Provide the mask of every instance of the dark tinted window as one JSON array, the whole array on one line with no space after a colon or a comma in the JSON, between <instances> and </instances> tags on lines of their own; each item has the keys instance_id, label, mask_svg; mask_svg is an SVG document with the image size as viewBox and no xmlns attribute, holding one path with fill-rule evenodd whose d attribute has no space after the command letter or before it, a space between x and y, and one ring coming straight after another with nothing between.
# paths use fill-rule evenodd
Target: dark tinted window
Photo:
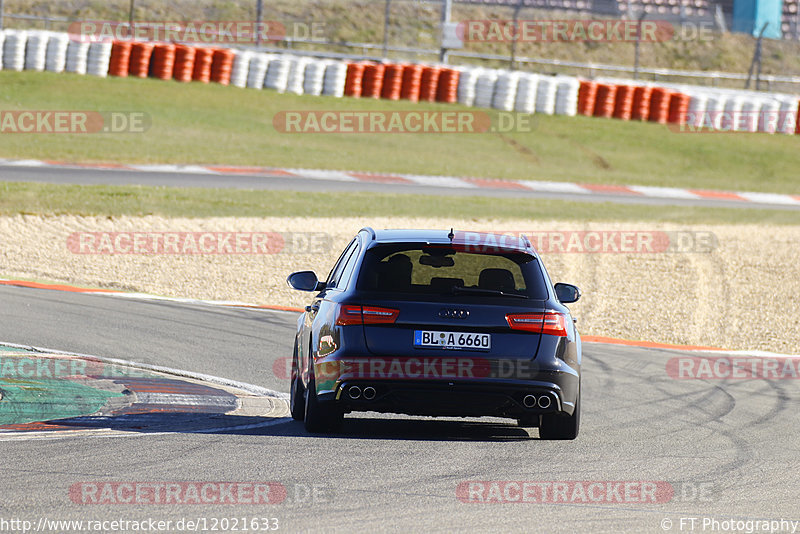
<instances>
[{"instance_id":1,"label":"dark tinted window","mask_svg":"<svg viewBox=\"0 0 800 534\"><path fill-rule=\"evenodd\" d=\"M350 258L357 247L357 237L347 246L329 274L327 282L327 287L340 287L340 283L343 271L347 262Z\"/></svg>"},{"instance_id":2,"label":"dark tinted window","mask_svg":"<svg viewBox=\"0 0 800 534\"><path fill-rule=\"evenodd\" d=\"M519 252L474 252L460 251L447 246L431 246L419 244L388 244L375 246L366 252L356 288L365 291L370 291L433 295L440 294L479 293L473 290L485 290L486 294L499 291L508 294L516 294L538 299L548 298L545 281L538 263L532 256ZM463 291L456 288L468 288Z\"/></svg>"}]
</instances>

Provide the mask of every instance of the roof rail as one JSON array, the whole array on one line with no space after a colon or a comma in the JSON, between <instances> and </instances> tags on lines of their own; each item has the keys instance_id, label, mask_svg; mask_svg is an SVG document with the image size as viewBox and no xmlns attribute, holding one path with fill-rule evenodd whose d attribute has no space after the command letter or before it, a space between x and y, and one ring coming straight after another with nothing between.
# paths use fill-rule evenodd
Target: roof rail
<instances>
[{"instance_id":1,"label":"roof rail","mask_svg":"<svg viewBox=\"0 0 800 534\"><path fill-rule=\"evenodd\" d=\"M358 232L366 232L370 234L372 240L376 240L377 238L376 233L374 229L370 227L364 227Z\"/></svg>"}]
</instances>

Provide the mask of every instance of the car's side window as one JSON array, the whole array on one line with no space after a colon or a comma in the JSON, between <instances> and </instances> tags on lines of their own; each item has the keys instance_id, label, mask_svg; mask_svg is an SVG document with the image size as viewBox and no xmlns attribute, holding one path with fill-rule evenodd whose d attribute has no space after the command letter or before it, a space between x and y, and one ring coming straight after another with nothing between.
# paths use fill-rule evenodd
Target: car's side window
<instances>
[{"instance_id":1,"label":"car's side window","mask_svg":"<svg viewBox=\"0 0 800 534\"><path fill-rule=\"evenodd\" d=\"M339 287L339 282L345 266L354 249L356 248L358 239L356 237L345 249L339 258L337 262L329 274L326 286L329 288Z\"/></svg>"},{"instance_id":2,"label":"car's side window","mask_svg":"<svg viewBox=\"0 0 800 534\"><path fill-rule=\"evenodd\" d=\"M344 289L348 284L355 268L359 255L360 247L357 241L355 245L346 260L340 277L339 278L337 287Z\"/></svg>"}]
</instances>

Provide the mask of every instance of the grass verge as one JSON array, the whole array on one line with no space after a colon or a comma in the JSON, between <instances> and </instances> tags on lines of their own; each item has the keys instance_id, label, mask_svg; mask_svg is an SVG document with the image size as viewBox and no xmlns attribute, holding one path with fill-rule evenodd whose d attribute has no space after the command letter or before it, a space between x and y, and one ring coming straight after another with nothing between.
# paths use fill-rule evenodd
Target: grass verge
<instances>
[{"instance_id":1,"label":"grass verge","mask_svg":"<svg viewBox=\"0 0 800 534\"><path fill-rule=\"evenodd\" d=\"M169 217L344 217L356 215L361 217L404 216L435 217L446 223L447 219L510 219L600 221L642 221L689 223L724 223L737 224L754 223L800 225L800 212L794 211L639 205L518 198L493 198L465 196L452 197L416 195L359 193L316 193L281 191L125 186L73 186L27 183L0 183L0 215L30 214L35 215L122 216L159 215Z\"/></svg>"},{"instance_id":2,"label":"grass verge","mask_svg":"<svg viewBox=\"0 0 800 534\"><path fill-rule=\"evenodd\" d=\"M613 119L534 115L530 131L453 134L369 134L279 133L273 126L273 118L282 110L379 111L476 110L455 105L407 103L382 100L302 96L200 83L181 84L151 79L99 78L69 74L1 71L0 76L0 110L65 110L132 111L148 113L153 126L144 133L62 134L0 134L0 157L92 162L181 163L280 166L515 179L527 179L800 193L800 184L795 178L799 156L797 136L754 134L678 134L659 124L626 122ZM497 112L486 110L498 126Z\"/></svg>"}]
</instances>

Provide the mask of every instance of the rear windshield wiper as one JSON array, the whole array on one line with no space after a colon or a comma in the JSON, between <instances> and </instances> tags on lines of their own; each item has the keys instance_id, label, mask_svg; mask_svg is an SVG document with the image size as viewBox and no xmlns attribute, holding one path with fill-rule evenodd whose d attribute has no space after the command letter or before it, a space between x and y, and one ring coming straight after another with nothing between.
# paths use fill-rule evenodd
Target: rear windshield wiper
<instances>
[{"instance_id":1,"label":"rear windshield wiper","mask_svg":"<svg viewBox=\"0 0 800 534\"><path fill-rule=\"evenodd\" d=\"M515 293L509 293L499 290L480 288L473 288L469 287L455 286L452 290L453 294L462 293L467 293L484 295L497 296L510 297L526 299L528 298L528 296Z\"/></svg>"}]
</instances>

